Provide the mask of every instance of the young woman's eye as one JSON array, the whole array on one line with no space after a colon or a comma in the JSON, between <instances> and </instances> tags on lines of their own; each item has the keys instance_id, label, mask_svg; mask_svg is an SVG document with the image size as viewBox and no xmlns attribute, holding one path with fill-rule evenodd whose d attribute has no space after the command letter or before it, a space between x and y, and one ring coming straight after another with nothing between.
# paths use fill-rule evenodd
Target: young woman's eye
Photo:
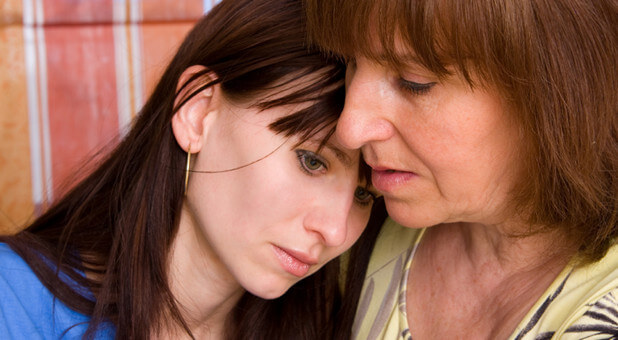
<instances>
[{"instance_id":1,"label":"young woman's eye","mask_svg":"<svg viewBox=\"0 0 618 340\"><path fill-rule=\"evenodd\" d=\"M374 194L364 187L360 186L358 186L355 190L354 196L356 201L362 206L367 206L374 202L375 196Z\"/></svg>"},{"instance_id":2,"label":"young woman's eye","mask_svg":"<svg viewBox=\"0 0 618 340\"><path fill-rule=\"evenodd\" d=\"M402 89L415 95L420 95L425 94L437 83L435 82L423 83L419 83L411 81L406 80L400 77L399 81L399 85Z\"/></svg>"},{"instance_id":3,"label":"young woman's eye","mask_svg":"<svg viewBox=\"0 0 618 340\"><path fill-rule=\"evenodd\" d=\"M325 172L327 169L327 164L321 157L314 153L310 151L304 150L296 150L297 157L300 165L301 169L310 175L316 175Z\"/></svg>"}]
</instances>

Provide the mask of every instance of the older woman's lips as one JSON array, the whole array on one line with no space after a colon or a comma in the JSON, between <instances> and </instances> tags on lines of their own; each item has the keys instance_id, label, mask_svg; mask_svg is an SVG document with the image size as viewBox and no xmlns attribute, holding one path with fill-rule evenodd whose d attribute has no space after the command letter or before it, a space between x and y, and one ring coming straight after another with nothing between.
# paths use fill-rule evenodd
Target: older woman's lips
<instances>
[{"instance_id":1,"label":"older woman's lips","mask_svg":"<svg viewBox=\"0 0 618 340\"><path fill-rule=\"evenodd\" d=\"M372 168L372 183L375 188L379 191L384 192L391 192L395 190L403 185L411 179L417 176L414 172L399 171L390 169L378 168Z\"/></svg>"}]
</instances>

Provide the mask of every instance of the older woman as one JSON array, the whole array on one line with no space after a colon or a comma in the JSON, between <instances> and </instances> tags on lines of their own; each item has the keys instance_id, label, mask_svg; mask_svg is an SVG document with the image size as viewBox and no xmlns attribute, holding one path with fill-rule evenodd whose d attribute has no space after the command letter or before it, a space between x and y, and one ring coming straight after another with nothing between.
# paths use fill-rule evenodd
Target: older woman
<instances>
[{"instance_id":1,"label":"older woman","mask_svg":"<svg viewBox=\"0 0 618 340\"><path fill-rule=\"evenodd\" d=\"M358 304L353 330L355 338L449 339L456 338L493 339L606 338L618 335L618 270L617 221L618 163L617 64L618 12L615 0L557 1L532 0L472 1L373 0L360 3L343 0L308 0L306 5L312 39L324 49L348 60L346 102L336 133L346 148L361 148L364 158L372 168L372 183L383 194L390 218L381 230L369 262Z\"/></svg>"}]
</instances>

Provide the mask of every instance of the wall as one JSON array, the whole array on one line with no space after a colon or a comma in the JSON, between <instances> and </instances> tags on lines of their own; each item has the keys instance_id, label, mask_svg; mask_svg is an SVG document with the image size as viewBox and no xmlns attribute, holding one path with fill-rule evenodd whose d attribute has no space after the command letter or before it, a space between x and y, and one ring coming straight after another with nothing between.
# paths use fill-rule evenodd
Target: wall
<instances>
[{"instance_id":1,"label":"wall","mask_svg":"<svg viewBox=\"0 0 618 340\"><path fill-rule=\"evenodd\" d=\"M15 232L42 211L74 182L82 164L104 145L113 144L138 111L183 37L201 15L213 6L215 0L2 0L0 4L0 233Z\"/></svg>"}]
</instances>

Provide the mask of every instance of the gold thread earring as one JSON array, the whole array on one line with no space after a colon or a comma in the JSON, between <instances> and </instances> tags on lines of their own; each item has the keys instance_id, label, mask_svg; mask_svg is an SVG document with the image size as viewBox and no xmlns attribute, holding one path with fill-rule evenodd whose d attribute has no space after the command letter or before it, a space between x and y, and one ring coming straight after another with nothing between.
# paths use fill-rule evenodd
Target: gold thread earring
<instances>
[{"instance_id":1,"label":"gold thread earring","mask_svg":"<svg viewBox=\"0 0 618 340\"><path fill-rule=\"evenodd\" d=\"M191 150L191 146L189 143L187 154L187 158L185 174L185 181L184 194L186 197L188 185L189 172L190 170Z\"/></svg>"}]
</instances>

